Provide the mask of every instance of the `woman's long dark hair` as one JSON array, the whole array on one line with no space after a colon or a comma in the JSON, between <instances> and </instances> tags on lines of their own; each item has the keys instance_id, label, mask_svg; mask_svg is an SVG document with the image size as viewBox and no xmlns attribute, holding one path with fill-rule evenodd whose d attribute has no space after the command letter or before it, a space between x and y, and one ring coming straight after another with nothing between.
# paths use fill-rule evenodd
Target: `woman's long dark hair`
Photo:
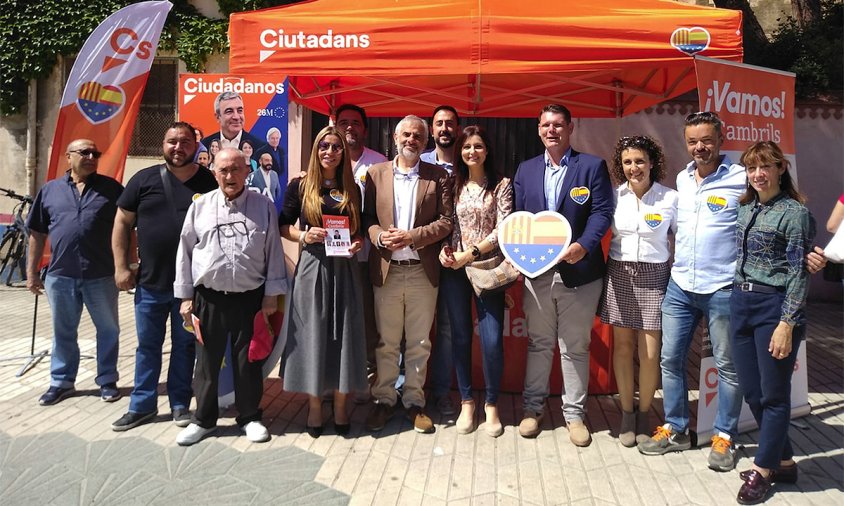
<instances>
[{"instance_id":1,"label":"woman's long dark hair","mask_svg":"<svg viewBox=\"0 0 844 506\"><path fill-rule=\"evenodd\" d=\"M484 163L484 171L486 179L485 192L492 192L502 178L495 166L493 149L489 138L485 130L479 126L473 125L465 127L457 139L454 145L454 160L453 171L455 179L454 195L456 199L468 181L469 177L469 169L462 157L462 148L467 139L473 136L479 136L486 147L486 157Z\"/></svg>"},{"instance_id":2,"label":"woman's long dark hair","mask_svg":"<svg viewBox=\"0 0 844 506\"><path fill-rule=\"evenodd\" d=\"M779 182L780 190L801 204L805 204L806 200L805 196L799 192L789 172L790 163L778 145L771 141L760 141L747 148L740 158L741 165L745 167L757 167L763 165L772 165L784 170ZM745 193L740 198L739 202L743 204L752 202L758 199L758 193L752 186L748 177Z\"/></svg>"}]
</instances>

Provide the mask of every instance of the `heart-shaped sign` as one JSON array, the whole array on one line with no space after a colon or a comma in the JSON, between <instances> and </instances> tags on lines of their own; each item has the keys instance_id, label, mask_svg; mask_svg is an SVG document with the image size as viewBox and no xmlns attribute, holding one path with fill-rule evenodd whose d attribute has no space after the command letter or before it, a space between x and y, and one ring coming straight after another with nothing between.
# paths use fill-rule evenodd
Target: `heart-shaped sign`
<instances>
[{"instance_id":1,"label":"heart-shaped sign","mask_svg":"<svg viewBox=\"0 0 844 506\"><path fill-rule=\"evenodd\" d=\"M76 104L79 109L89 122L93 124L98 124L109 120L117 114L122 108L125 102L125 94L121 87L110 85L104 85L94 81L83 83L78 89Z\"/></svg>"},{"instance_id":2,"label":"heart-shaped sign","mask_svg":"<svg viewBox=\"0 0 844 506\"><path fill-rule=\"evenodd\" d=\"M670 38L670 43L672 47L688 55L692 56L706 49L709 45L711 38L709 33L705 28L699 27L680 27L673 32Z\"/></svg>"},{"instance_id":3,"label":"heart-shaped sign","mask_svg":"<svg viewBox=\"0 0 844 506\"><path fill-rule=\"evenodd\" d=\"M570 243L572 234L570 225L566 218L558 213L551 211L545 211L535 214L529 212L521 211L512 214L499 224L498 231L498 238L499 246L504 255L516 269L529 278L535 278L554 267Z\"/></svg>"}]
</instances>

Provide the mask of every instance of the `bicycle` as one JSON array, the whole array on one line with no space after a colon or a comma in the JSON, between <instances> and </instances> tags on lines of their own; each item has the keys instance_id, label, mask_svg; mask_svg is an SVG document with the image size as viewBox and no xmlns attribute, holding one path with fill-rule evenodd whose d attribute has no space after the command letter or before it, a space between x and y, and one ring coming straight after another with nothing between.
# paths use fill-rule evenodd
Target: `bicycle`
<instances>
[{"instance_id":1,"label":"bicycle","mask_svg":"<svg viewBox=\"0 0 844 506\"><path fill-rule=\"evenodd\" d=\"M21 279L25 279L25 254L29 235L25 225L24 217L28 207L32 206L33 200L31 196L22 196L11 190L0 188L0 193L19 202L14 209L14 221L6 229L0 241L0 277L5 276L5 284L9 287L16 268L21 272Z\"/></svg>"}]
</instances>

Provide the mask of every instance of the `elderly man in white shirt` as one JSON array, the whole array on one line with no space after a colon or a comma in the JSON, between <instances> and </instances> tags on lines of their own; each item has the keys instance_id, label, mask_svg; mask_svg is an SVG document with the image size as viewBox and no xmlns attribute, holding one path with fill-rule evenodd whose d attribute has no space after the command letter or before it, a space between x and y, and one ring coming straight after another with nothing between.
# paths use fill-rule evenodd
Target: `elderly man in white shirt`
<instances>
[{"instance_id":1,"label":"elderly man in white shirt","mask_svg":"<svg viewBox=\"0 0 844 506\"><path fill-rule=\"evenodd\" d=\"M263 392L263 376L260 362L250 362L248 355L253 333L253 320L259 311L268 316L277 311L277 296L287 292L288 285L275 208L270 199L244 188L249 170L241 153L234 148L224 148L217 154L215 174L219 188L196 199L189 209L182 230L177 256L177 268L174 290L175 296L183 299L180 312L186 323L190 324L194 315L199 319L199 329L194 329L202 339L197 349L197 362L194 380L197 405L191 424L178 435L176 440L179 445L192 445L215 430L218 416L218 375L228 340L232 341L232 355L234 362L235 403L239 413L236 421L251 442L262 442L270 439L267 430L261 422L262 413L259 406Z\"/></svg>"}]
</instances>

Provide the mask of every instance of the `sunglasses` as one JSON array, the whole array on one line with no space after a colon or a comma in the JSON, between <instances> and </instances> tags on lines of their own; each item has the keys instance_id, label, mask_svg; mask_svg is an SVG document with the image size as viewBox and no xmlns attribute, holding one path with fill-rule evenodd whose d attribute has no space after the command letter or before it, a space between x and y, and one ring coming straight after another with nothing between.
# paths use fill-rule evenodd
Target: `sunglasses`
<instances>
[{"instance_id":1,"label":"sunglasses","mask_svg":"<svg viewBox=\"0 0 844 506\"><path fill-rule=\"evenodd\" d=\"M335 143L331 143L327 141L320 141L318 144L318 149L323 150L329 150L339 152L343 151L343 145Z\"/></svg>"},{"instance_id":2,"label":"sunglasses","mask_svg":"<svg viewBox=\"0 0 844 506\"><path fill-rule=\"evenodd\" d=\"M81 150L71 150L70 152L79 154L81 156L86 158L91 157L94 159L98 159L102 156L102 152L96 150L88 149L83 149Z\"/></svg>"}]
</instances>

